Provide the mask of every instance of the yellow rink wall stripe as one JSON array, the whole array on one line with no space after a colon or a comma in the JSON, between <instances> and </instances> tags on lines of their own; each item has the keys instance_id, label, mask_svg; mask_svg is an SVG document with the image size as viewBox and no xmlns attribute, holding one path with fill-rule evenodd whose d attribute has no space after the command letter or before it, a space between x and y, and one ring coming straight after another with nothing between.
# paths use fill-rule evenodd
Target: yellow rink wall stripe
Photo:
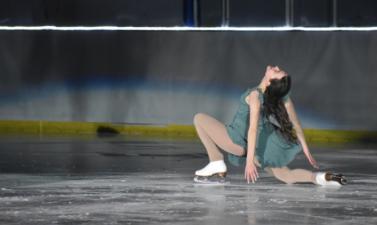
<instances>
[{"instance_id":1,"label":"yellow rink wall stripe","mask_svg":"<svg viewBox=\"0 0 377 225\"><path fill-rule=\"evenodd\" d=\"M100 132L110 132L122 135L149 137L169 138L198 139L194 125L181 125L177 124L157 125L133 124L120 124L91 122L75 122L53 121L28 121L0 120L0 134L25 134L60 135L98 134ZM377 131L347 130L312 129L308 128L307 127L304 131L305 137L308 143L336 143L359 142L377 142Z\"/></svg>"}]
</instances>

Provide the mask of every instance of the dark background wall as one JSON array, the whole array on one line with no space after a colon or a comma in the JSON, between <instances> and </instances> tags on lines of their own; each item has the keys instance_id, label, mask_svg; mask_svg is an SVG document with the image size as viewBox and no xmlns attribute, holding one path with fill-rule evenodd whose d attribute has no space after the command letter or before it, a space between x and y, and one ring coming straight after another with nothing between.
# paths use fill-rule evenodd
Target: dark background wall
<instances>
[{"instance_id":1,"label":"dark background wall","mask_svg":"<svg viewBox=\"0 0 377 225\"><path fill-rule=\"evenodd\" d=\"M98 121L120 123L143 123L162 124L169 123L192 124L193 115L198 112L207 112L225 123L230 122L238 105L239 95L249 87L253 87L259 83L267 64L277 64L286 70L293 78L292 97L304 126L310 128L365 129L375 130L377 126L376 112L377 107L373 100L376 88L376 32L271 32L195 31L58 31L54 30L26 31L6 30L0 27L0 119L13 120ZM230 1L178 0L139 1L123 0L104 1L96 0L6 0L0 2L0 26L24 26L45 25L68 26L98 26L102 25L129 26L224 26L224 17L229 26L286 26L288 16L292 26L375 26L377 3L371 0L353 1L297 0L293 1L277 0L234 0Z\"/></svg>"},{"instance_id":2,"label":"dark background wall","mask_svg":"<svg viewBox=\"0 0 377 225\"><path fill-rule=\"evenodd\" d=\"M175 0L140 0L136 1L132 0L7 0L0 0L0 25L50 25L65 26L86 25L90 26L103 25L132 26L195 26L193 20L197 20L196 26L222 26L224 17L224 9L228 10L229 26L285 26L287 16L292 18L292 26L318 26L322 27L334 26L334 12L336 20L335 26L377 26L377 2L373 0L294 0Z\"/></svg>"},{"instance_id":3,"label":"dark background wall","mask_svg":"<svg viewBox=\"0 0 377 225\"><path fill-rule=\"evenodd\" d=\"M279 65L291 75L293 80L292 98L305 127L344 129L377 129L377 106L373 100L377 87L376 64L377 32L254 32L152 31L2 31L0 34L0 72L2 79L0 90L0 119L76 121L96 121L120 123L142 123L163 124L167 123L192 124L193 115L198 112L206 112L226 123L230 121L237 107L240 94L248 88L259 84L267 64Z\"/></svg>"}]
</instances>

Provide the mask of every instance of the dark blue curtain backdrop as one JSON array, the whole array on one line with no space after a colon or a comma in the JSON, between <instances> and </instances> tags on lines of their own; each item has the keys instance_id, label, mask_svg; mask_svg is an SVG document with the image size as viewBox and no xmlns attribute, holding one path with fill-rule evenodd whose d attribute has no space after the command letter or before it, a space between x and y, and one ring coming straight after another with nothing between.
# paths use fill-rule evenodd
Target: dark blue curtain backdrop
<instances>
[{"instance_id":1,"label":"dark blue curtain backdrop","mask_svg":"<svg viewBox=\"0 0 377 225\"><path fill-rule=\"evenodd\" d=\"M225 123L230 122L237 108L240 96L247 88L258 85L268 64L278 65L292 75L293 83L291 96L304 128L359 129L377 130L377 105L374 97L377 89L377 32L247 32L175 31L0 31L0 120L40 120L164 124L168 123L191 124L194 114L200 112L208 113Z\"/></svg>"},{"instance_id":2,"label":"dark blue curtain backdrop","mask_svg":"<svg viewBox=\"0 0 377 225\"><path fill-rule=\"evenodd\" d=\"M197 26L222 26L223 12L222 0L120 0L0 0L0 25L10 26L17 25L35 26L42 25L71 26L98 26L102 25L123 26L194 26L194 1L196 2ZM286 0L229 0L229 26L240 26L244 27L253 26L286 26ZM350 26L377 26L377 0L338 0L336 7L337 26L345 27ZM333 0L294 0L293 5L293 18L292 25L297 26L319 26L324 27L333 26Z\"/></svg>"},{"instance_id":3,"label":"dark blue curtain backdrop","mask_svg":"<svg viewBox=\"0 0 377 225\"><path fill-rule=\"evenodd\" d=\"M183 16L184 8L183 0L157 0L153 1L147 0L113 0L109 1L103 0L0 0L0 25L46 25L69 26L77 26L84 25L88 26L105 25L132 26L184 26Z\"/></svg>"}]
</instances>

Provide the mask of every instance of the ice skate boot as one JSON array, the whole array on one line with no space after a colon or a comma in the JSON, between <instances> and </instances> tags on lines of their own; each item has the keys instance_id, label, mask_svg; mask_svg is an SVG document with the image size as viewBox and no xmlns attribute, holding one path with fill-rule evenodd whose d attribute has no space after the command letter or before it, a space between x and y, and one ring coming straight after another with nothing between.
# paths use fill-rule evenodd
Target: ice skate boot
<instances>
[{"instance_id":1,"label":"ice skate boot","mask_svg":"<svg viewBox=\"0 0 377 225\"><path fill-rule=\"evenodd\" d=\"M324 186L340 186L346 184L347 182L346 178L342 174L338 174L330 172L317 172L316 175L315 179L317 184Z\"/></svg>"},{"instance_id":2,"label":"ice skate boot","mask_svg":"<svg viewBox=\"0 0 377 225\"><path fill-rule=\"evenodd\" d=\"M224 183L227 172L227 168L226 165L223 160L219 160L217 161L213 161L209 163L203 168L199 170L198 169L195 173L194 181L198 183Z\"/></svg>"}]
</instances>

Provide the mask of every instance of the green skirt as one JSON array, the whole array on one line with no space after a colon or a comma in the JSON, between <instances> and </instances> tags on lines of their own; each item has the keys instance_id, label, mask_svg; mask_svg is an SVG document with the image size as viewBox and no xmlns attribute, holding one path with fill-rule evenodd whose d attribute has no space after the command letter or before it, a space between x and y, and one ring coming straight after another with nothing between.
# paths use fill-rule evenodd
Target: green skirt
<instances>
[{"instance_id":1,"label":"green skirt","mask_svg":"<svg viewBox=\"0 0 377 225\"><path fill-rule=\"evenodd\" d=\"M255 156L260 164L262 169L266 167L283 167L288 165L302 149L301 144L291 143L287 142L273 127L271 124L266 123L261 126L258 129L257 139L256 143ZM226 128L229 135L235 144L241 145L246 151L246 155L242 156L238 156L230 153L228 153L228 159L231 164L235 166L245 166L247 154L247 138L241 135L231 126L227 125Z\"/></svg>"}]
</instances>

